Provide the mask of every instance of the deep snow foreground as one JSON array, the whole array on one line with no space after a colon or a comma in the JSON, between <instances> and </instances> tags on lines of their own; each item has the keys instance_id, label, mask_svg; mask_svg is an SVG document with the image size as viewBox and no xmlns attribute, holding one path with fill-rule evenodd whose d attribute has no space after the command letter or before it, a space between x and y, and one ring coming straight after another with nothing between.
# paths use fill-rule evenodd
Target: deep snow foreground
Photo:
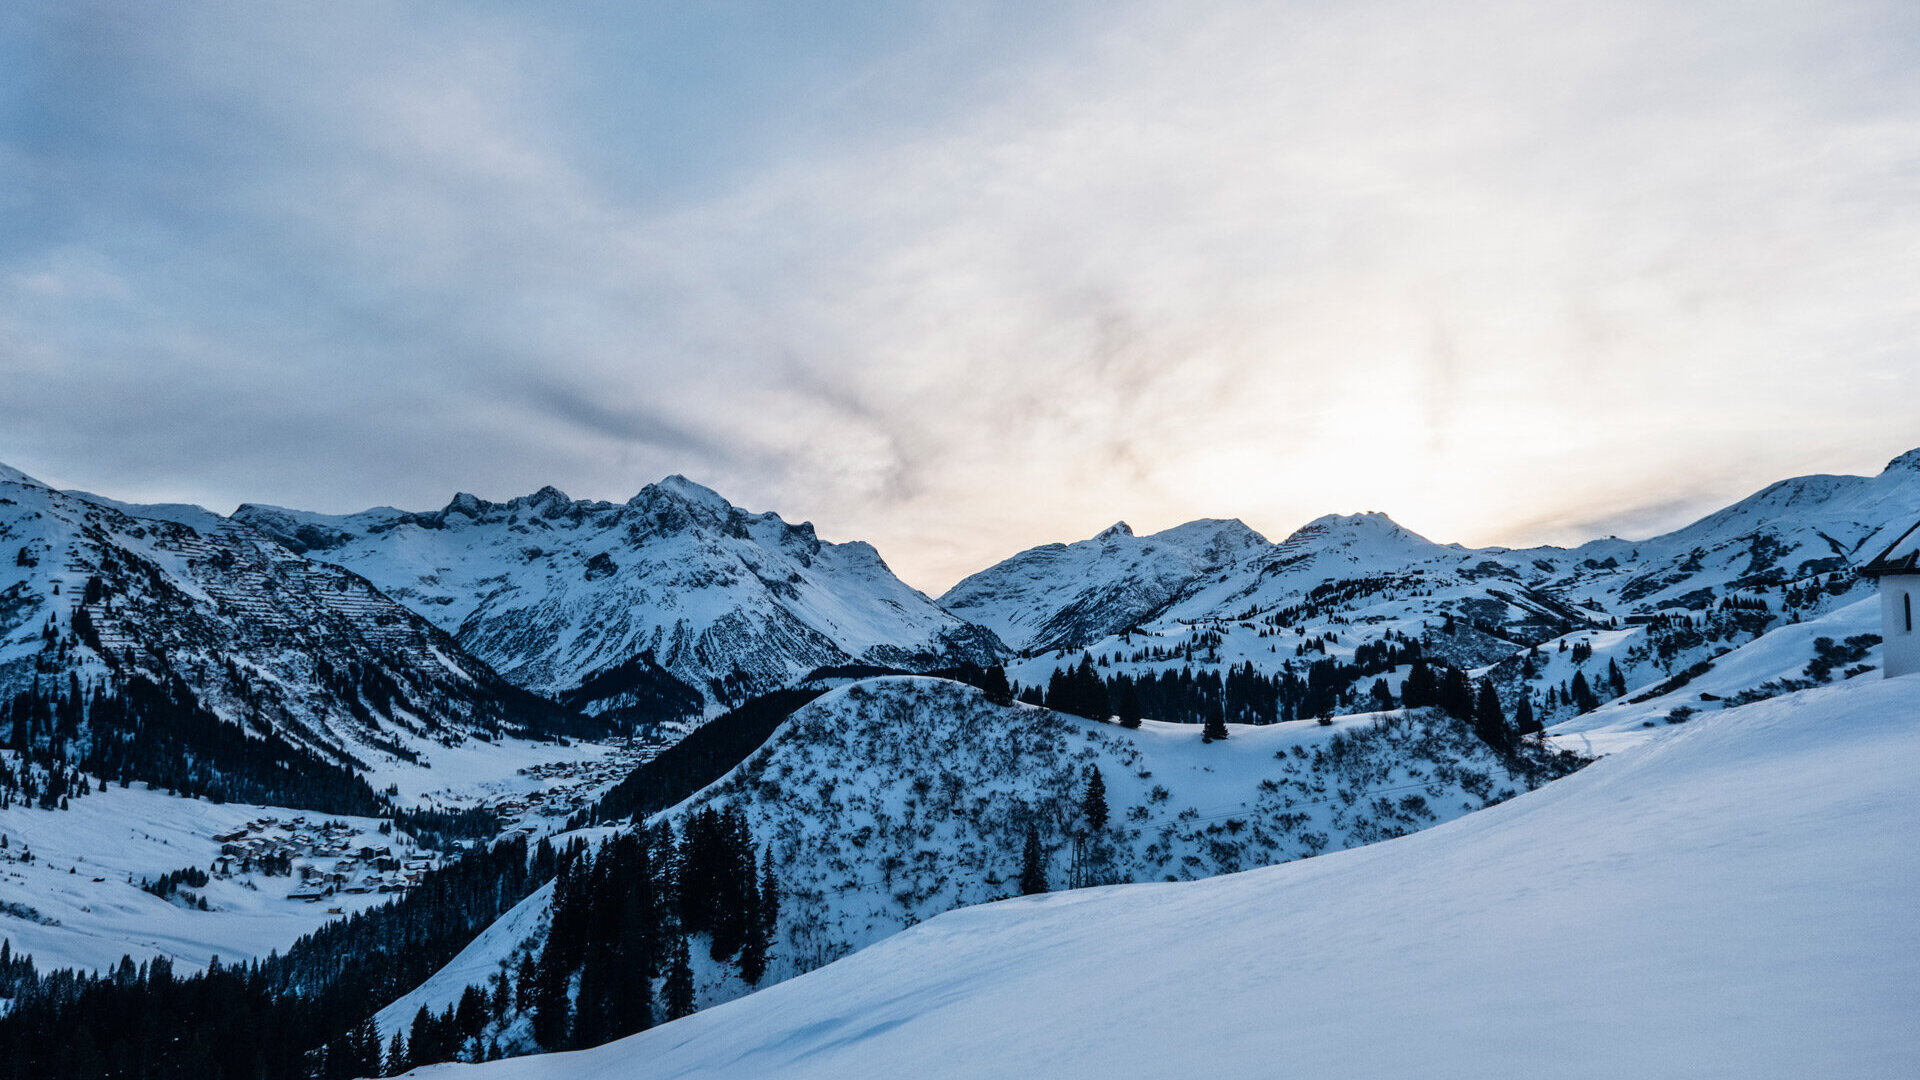
<instances>
[{"instance_id":1,"label":"deep snow foreground","mask_svg":"<svg viewBox=\"0 0 1920 1080\"><path fill-rule=\"evenodd\" d=\"M423 1074L505 1080L536 1077L1225 1076L1887 1077L1920 1075L1920 859L1910 831L1920 812L1920 679L1862 679L1703 717L1542 789L1416 835L1318 858L1194 883L1122 886L992 904L946 914L813 973L599 1049L471 1066L436 1066Z\"/></svg>"}]
</instances>

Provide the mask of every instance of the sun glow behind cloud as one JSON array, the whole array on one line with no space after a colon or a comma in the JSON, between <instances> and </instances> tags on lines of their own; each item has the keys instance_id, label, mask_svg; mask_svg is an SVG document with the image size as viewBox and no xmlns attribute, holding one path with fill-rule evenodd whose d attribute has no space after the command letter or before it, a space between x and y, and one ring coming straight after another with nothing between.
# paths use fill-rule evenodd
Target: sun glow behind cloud
<instances>
[{"instance_id":1,"label":"sun glow behind cloud","mask_svg":"<svg viewBox=\"0 0 1920 1080\"><path fill-rule=\"evenodd\" d=\"M1123 516L1141 530L1232 514L1275 536L1322 513L1378 508L1436 539L1510 544L1581 539L1617 521L1658 528L1794 470L1869 468L1920 440L1906 405L1920 397L1920 60L1912 10L1888 5L1216 3L978 8L850 7L820 26L768 7L712 20L534 7L192 7L189 18L128 24L101 9L40 7L7 30L35 43L40 80L11 102L3 172L17 199L0 262L0 460L125 497L271 500L345 511L373 501L434 506L457 487L501 497L555 482L576 495L619 498L666 472L687 472L744 504L815 519L829 537L872 539L908 580L932 589L1029 543L1078 538Z\"/></svg>"}]
</instances>

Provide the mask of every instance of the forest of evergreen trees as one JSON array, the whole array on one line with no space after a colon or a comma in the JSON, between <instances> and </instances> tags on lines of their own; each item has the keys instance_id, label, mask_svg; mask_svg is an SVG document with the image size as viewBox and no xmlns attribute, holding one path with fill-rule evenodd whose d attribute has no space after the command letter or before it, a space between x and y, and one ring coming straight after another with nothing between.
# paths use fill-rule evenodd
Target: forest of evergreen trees
<instances>
[{"instance_id":1,"label":"forest of evergreen trees","mask_svg":"<svg viewBox=\"0 0 1920 1080\"><path fill-rule=\"evenodd\" d=\"M1267 724L1330 714L1352 698L1352 690L1360 680L1418 660L1421 654L1417 640L1362 643L1351 663L1330 657L1306 663L1303 675L1291 669L1268 676L1250 662L1225 668L1165 668L1134 675L1123 673L1101 676L1090 655L1083 655L1078 667L1054 670L1044 690L1033 686L1021 694L1023 701L1102 721L1117 714L1125 721L1145 716L1172 722L1203 724L1214 720L1242 724ZM1377 690L1368 707L1392 707L1390 697L1380 705Z\"/></svg>"},{"instance_id":2,"label":"forest of evergreen trees","mask_svg":"<svg viewBox=\"0 0 1920 1080\"><path fill-rule=\"evenodd\" d=\"M1044 692L1034 686L1020 693L1022 701L1093 719L1117 719L1123 725L1136 727L1142 717L1203 725L1205 739L1226 739L1225 723L1264 724L1331 715L1340 706L1354 703L1358 682L1405 664L1409 668L1398 702L1384 679L1377 679L1361 703L1370 709L1436 707L1472 724L1476 734L1494 750L1510 755L1516 738L1542 730L1524 694L1511 721L1490 680L1472 683L1464 670L1442 662L1422 659L1417 641L1380 641L1359 646L1352 664L1328 657L1309 664L1304 677L1291 670L1267 677L1249 664L1230 667L1225 672L1187 667L1101 677L1087 654L1074 669L1055 669ZM1612 681L1623 684L1617 666L1611 668ZM1577 687L1583 691L1586 683L1576 676Z\"/></svg>"},{"instance_id":3,"label":"forest of evergreen trees","mask_svg":"<svg viewBox=\"0 0 1920 1080\"><path fill-rule=\"evenodd\" d=\"M568 827L626 819L638 820L677 803L726 773L761 745L794 712L827 692L820 689L790 689L775 691L753 699L701 725L653 759L642 764L610 790L591 809L575 816Z\"/></svg>"},{"instance_id":4,"label":"forest of evergreen trees","mask_svg":"<svg viewBox=\"0 0 1920 1080\"><path fill-rule=\"evenodd\" d=\"M544 1049L555 1050L594 1046L688 1014L694 1009L690 937L705 934L710 959L732 963L743 980L753 986L764 976L775 938L781 892L770 865L761 865L746 818L734 807L722 813L710 807L690 817L677 843L670 825L623 832L604 842L589 858L581 845L564 854L556 883L550 932L538 959L525 957L517 974L519 1004L530 1011L534 1037ZM654 980L663 982L656 1000Z\"/></svg>"},{"instance_id":5,"label":"forest of evergreen trees","mask_svg":"<svg viewBox=\"0 0 1920 1080\"><path fill-rule=\"evenodd\" d=\"M699 692L657 664L650 650L637 655L622 663L596 672L575 688L560 695L560 704L573 710L617 698L622 703L602 714L601 718L614 723L627 733L664 722L699 716L704 707L704 700Z\"/></svg>"},{"instance_id":6,"label":"forest of evergreen trees","mask_svg":"<svg viewBox=\"0 0 1920 1080\"><path fill-rule=\"evenodd\" d=\"M271 731L248 731L223 721L201 705L190 689L175 677L163 685L137 675L115 690L102 685L82 687L76 679L32 686L0 702L0 730L6 731L6 745L36 762L69 764L82 772L124 784L138 780L174 794L370 817L382 813L385 804L351 768L292 744Z\"/></svg>"}]
</instances>

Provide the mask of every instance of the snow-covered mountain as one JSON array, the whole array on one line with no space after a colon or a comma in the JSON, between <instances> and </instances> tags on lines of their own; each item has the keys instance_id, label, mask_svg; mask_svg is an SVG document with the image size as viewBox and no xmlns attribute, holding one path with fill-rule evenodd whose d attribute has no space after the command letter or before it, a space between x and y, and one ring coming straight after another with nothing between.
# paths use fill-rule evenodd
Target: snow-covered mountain
<instances>
[{"instance_id":1,"label":"snow-covered mountain","mask_svg":"<svg viewBox=\"0 0 1920 1080\"><path fill-rule=\"evenodd\" d=\"M1909 836L1919 808L1920 679L1865 680L1727 711L1484 812L1381 844L1197 883L1130 885L1019 899L947 913L813 973L594 1050L424 1071L437 1080L888 1076L1161 1077L1203 1071L1209 1076L1476 1077L1880 1077L1920 1075L1920 1045L1910 1035L1920 979L1920 856Z\"/></svg>"},{"instance_id":2,"label":"snow-covered mountain","mask_svg":"<svg viewBox=\"0 0 1920 1080\"><path fill-rule=\"evenodd\" d=\"M1116 523L1090 540L1032 548L961 581L939 599L946 609L991 629L1012 647L1029 650L1073 648L1150 619L1201 584L1238 567L1272 547L1264 538L1238 520L1199 520L1142 538L1136 536L1125 522Z\"/></svg>"},{"instance_id":3,"label":"snow-covered mountain","mask_svg":"<svg viewBox=\"0 0 1920 1080\"><path fill-rule=\"evenodd\" d=\"M1478 670L1512 660L1514 673L1529 665L1536 712L1553 720L1573 714L1571 667L1549 674L1515 658L1535 644L1559 652L1571 643L1590 648L1608 632L1632 624L1617 650L1583 678L1611 678L1608 661L1618 659L1626 686L1640 688L1673 676L1774 626L1814 618L1855 598L1853 566L1874 554L1873 536L1920 518L1920 450L1897 457L1877 476L1811 476L1782 481L1679 530L1638 542L1606 537L1575 548L1479 549L1431 542L1377 513L1322 517L1275 545L1241 529L1230 559L1174 558L1189 549L1153 541L1172 535L1222 535L1220 522L1198 522L1140 541L1121 535L1027 551L964 581L942 600L1031 654L1008 669L1021 684L1045 683L1051 671L1090 653L1108 676L1190 668L1223 672L1245 665L1265 674L1302 673L1323 658L1351 664L1362 646L1413 641L1428 655ZM1350 680L1343 707L1355 708L1365 683ZM1502 696L1511 707L1521 685L1508 678Z\"/></svg>"},{"instance_id":4,"label":"snow-covered mountain","mask_svg":"<svg viewBox=\"0 0 1920 1080\"><path fill-rule=\"evenodd\" d=\"M268 733L356 770L384 760L416 761L429 749L474 736L547 736L587 730L582 718L505 681L446 634L350 571L302 557L247 526L194 507L143 508L55 490L12 469L0 476L0 682L6 695L39 686L53 694L77 685L123 686L136 679L184 690L193 702L256 736Z\"/></svg>"},{"instance_id":5,"label":"snow-covered mountain","mask_svg":"<svg viewBox=\"0 0 1920 1080\"><path fill-rule=\"evenodd\" d=\"M573 500L552 488L497 504L461 493L439 512L412 513L386 508L337 517L247 504L233 517L314 558L352 569L427 617L519 684L599 712L625 704L623 669L663 669L715 703L784 685L816 667L856 661L916 668L962 659L990 662L1002 649L992 634L955 617L897 579L870 544L822 542L810 523L789 524L773 513L748 513L701 485L675 475L645 488L625 503Z\"/></svg>"}]
</instances>

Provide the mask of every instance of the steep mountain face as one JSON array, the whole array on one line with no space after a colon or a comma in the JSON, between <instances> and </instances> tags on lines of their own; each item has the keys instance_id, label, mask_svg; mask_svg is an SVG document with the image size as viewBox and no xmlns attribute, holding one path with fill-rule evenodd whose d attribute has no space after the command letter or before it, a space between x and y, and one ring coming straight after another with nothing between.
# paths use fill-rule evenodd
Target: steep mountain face
<instances>
[{"instance_id":1,"label":"steep mountain face","mask_svg":"<svg viewBox=\"0 0 1920 1080\"><path fill-rule=\"evenodd\" d=\"M670 675L712 701L726 703L784 684L817 667L856 661L913 667L960 659L991 661L1002 649L992 634L958 619L897 579L868 543L823 543L809 524L790 525L773 513L752 514L678 475L647 487L624 504L572 500L553 488L498 504L461 494L439 512L411 513L385 508L336 517L248 504L233 517L311 558L349 568L427 617L519 684L598 712L622 708L633 671Z\"/></svg>"},{"instance_id":2,"label":"steep mountain face","mask_svg":"<svg viewBox=\"0 0 1920 1080\"><path fill-rule=\"evenodd\" d=\"M125 686L138 679L167 689L170 705L202 706L220 718L357 768L371 759L413 761L426 748L475 736L575 734L599 726L509 684L450 637L350 571L301 557L265 535L197 508L167 507L141 517L142 509L54 490L10 469L0 481L0 695L42 687L53 693L75 685Z\"/></svg>"},{"instance_id":3,"label":"steep mountain face","mask_svg":"<svg viewBox=\"0 0 1920 1080\"><path fill-rule=\"evenodd\" d=\"M1122 521L1091 539L1071 544L1051 544L1030 549L961 581L939 599L944 608L990 629L1013 648L1036 650L1071 648L1113 634L1152 618L1198 586L1240 566L1272 548L1266 539L1237 520L1198 520L1141 539Z\"/></svg>"}]
</instances>

